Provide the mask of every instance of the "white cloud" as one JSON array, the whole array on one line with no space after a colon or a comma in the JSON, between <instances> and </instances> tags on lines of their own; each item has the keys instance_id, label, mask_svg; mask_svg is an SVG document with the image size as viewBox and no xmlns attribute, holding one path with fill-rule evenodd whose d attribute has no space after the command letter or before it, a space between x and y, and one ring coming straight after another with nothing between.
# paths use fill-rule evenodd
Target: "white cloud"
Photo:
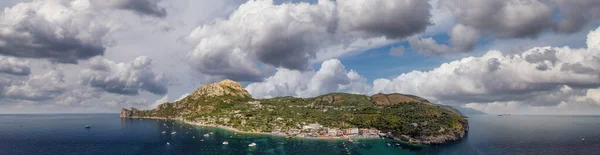
<instances>
[{"instance_id":1,"label":"white cloud","mask_svg":"<svg viewBox=\"0 0 600 155\"><path fill-rule=\"evenodd\" d=\"M493 107L497 105L508 106L515 104L533 107L545 107L564 106L574 108L571 104L586 105L593 105L599 102L592 104L575 102L573 96L581 95L585 90L593 93L596 88L600 87L600 53L594 40L598 39L600 28L588 34L588 48L578 49L572 49L568 47L537 47L518 54L504 54L498 51L490 51L480 57L469 57L446 63L430 71L414 71L402 74L389 82L382 91L387 92L398 92L418 95L439 102L449 104L461 104L470 103L474 105L483 105ZM381 83L387 83L387 79L377 79ZM377 85L376 89L381 89L382 85Z\"/></svg>"},{"instance_id":2,"label":"white cloud","mask_svg":"<svg viewBox=\"0 0 600 155\"><path fill-rule=\"evenodd\" d=\"M431 6L428 2L417 0L390 0L380 1L348 0L335 2L327 0L319 0L316 4L302 3L286 3L276 6L271 0L259 1L251 0L241 6L230 15L228 19L218 19L212 23L199 26L188 35L187 40L195 47L189 54L190 63L195 70L205 74L244 81L257 81L270 73L267 68L283 68L302 71L308 70L309 63L318 60L326 60L351 51L362 50L366 47L380 46L388 43L394 39L401 39L407 36L424 31L426 27L431 24L429 19Z\"/></svg>"},{"instance_id":3,"label":"white cloud","mask_svg":"<svg viewBox=\"0 0 600 155\"><path fill-rule=\"evenodd\" d=\"M581 0L577 1L565 0L551 0L547 1L531 0L442 0L437 4L440 8L433 9L434 15L432 18L439 22L441 18L454 18L454 25L448 33L450 37L448 44L439 44L435 42L429 42L429 44L415 44L418 45L426 45L432 47L425 47L415 48L415 50L427 54L435 53L440 54L447 54L463 52L468 52L474 49L479 38L508 39L535 39L542 34L548 32L552 32L558 34L567 34L579 32L585 27L600 18L600 4L595 0ZM448 13L454 16L448 17Z\"/></svg>"},{"instance_id":4,"label":"white cloud","mask_svg":"<svg viewBox=\"0 0 600 155\"><path fill-rule=\"evenodd\" d=\"M91 59L89 68L82 70L80 74L80 79L82 84L101 89L107 92L111 93L127 95L135 95L139 94L139 91L144 90L155 94L162 95L167 93L167 87L169 82L163 73L157 73L152 70L152 60L145 56L141 56L129 63L118 63L98 57Z\"/></svg>"},{"instance_id":5,"label":"white cloud","mask_svg":"<svg viewBox=\"0 0 600 155\"><path fill-rule=\"evenodd\" d=\"M365 94L384 93L399 93L412 94L424 97L438 103L447 104L463 105L490 113L495 113L513 111L524 108L540 114L560 111L559 109L574 111L581 110L591 113L587 109L600 109L600 98L596 97L600 88L600 51L595 44L596 37L600 36L600 28L588 34L588 48L574 49L567 47L537 47L518 54L504 54L498 51L490 51L480 57L469 57L443 64L437 68L427 71L414 71L402 74L393 79L376 79L371 86L357 73L353 71L349 71L336 59L325 61L318 72L303 72L280 69L272 76L263 81L248 85L248 89L252 95L259 98L292 95L290 96L311 97L333 92L345 92ZM541 65L546 66L540 69Z\"/></svg>"},{"instance_id":6,"label":"white cloud","mask_svg":"<svg viewBox=\"0 0 600 155\"><path fill-rule=\"evenodd\" d=\"M354 71L353 70L347 71L338 59L332 59L323 62L319 71L309 71L303 72L281 68L272 76L265 79L264 82L257 82L249 84L247 88L251 95L256 98L270 98L280 96L312 97L333 92L364 93L370 93L371 89L364 78Z\"/></svg>"},{"instance_id":7,"label":"white cloud","mask_svg":"<svg viewBox=\"0 0 600 155\"><path fill-rule=\"evenodd\" d=\"M143 14L152 14L152 9L148 10L147 6L157 9L160 9L154 5L159 1L153 0L129 0L117 2L111 1L115 5L108 5L108 7L102 7L101 3L96 1L80 0L35 0L31 2L21 3L5 9L0 16L0 54L31 58L42 58L61 63L76 63L80 60L84 60L99 55L103 55L109 41L108 35L119 29L119 24L106 15L107 11L120 10L129 10ZM130 4L146 4L132 7Z\"/></svg>"},{"instance_id":8,"label":"white cloud","mask_svg":"<svg viewBox=\"0 0 600 155\"><path fill-rule=\"evenodd\" d=\"M168 102L169 102L169 98L168 95L166 95L161 98L155 101L154 104L150 105L150 108L154 108L161 104Z\"/></svg>"},{"instance_id":9,"label":"white cloud","mask_svg":"<svg viewBox=\"0 0 600 155\"><path fill-rule=\"evenodd\" d=\"M68 87L64 80L64 73L60 70L54 70L47 73L39 75L33 75L26 81L13 81L10 85L6 87L3 96L5 98L19 100L40 101L49 100L61 95L66 92Z\"/></svg>"},{"instance_id":10,"label":"white cloud","mask_svg":"<svg viewBox=\"0 0 600 155\"><path fill-rule=\"evenodd\" d=\"M176 102L183 99L191 94L187 93L184 93L186 94L183 94L177 99L174 101Z\"/></svg>"},{"instance_id":11,"label":"white cloud","mask_svg":"<svg viewBox=\"0 0 600 155\"><path fill-rule=\"evenodd\" d=\"M29 65L29 61L24 60L12 57L0 56L0 73L4 73L13 75L24 76L31 74L31 70Z\"/></svg>"}]
</instances>

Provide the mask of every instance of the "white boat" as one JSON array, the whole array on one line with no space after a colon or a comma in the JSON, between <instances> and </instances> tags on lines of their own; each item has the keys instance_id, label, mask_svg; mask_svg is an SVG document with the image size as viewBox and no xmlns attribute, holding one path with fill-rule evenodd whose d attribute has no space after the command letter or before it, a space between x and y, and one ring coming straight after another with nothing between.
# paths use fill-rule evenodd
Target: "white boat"
<instances>
[{"instance_id":1,"label":"white boat","mask_svg":"<svg viewBox=\"0 0 600 155\"><path fill-rule=\"evenodd\" d=\"M225 141L221 144L226 145L230 144L226 141Z\"/></svg>"},{"instance_id":2,"label":"white boat","mask_svg":"<svg viewBox=\"0 0 600 155\"><path fill-rule=\"evenodd\" d=\"M203 139L199 140L202 142L205 140Z\"/></svg>"},{"instance_id":3,"label":"white boat","mask_svg":"<svg viewBox=\"0 0 600 155\"><path fill-rule=\"evenodd\" d=\"M195 139L195 136L193 136L193 139Z\"/></svg>"},{"instance_id":4,"label":"white boat","mask_svg":"<svg viewBox=\"0 0 600 155\"><path fill-rule=\"evenodd\" d=\"M165 144L170 145L170 143L168 142Z\"/></svg>"},{"instance_id":5,"label":"white boat","mask_svg":"<svg viewBox=\"0 0 600 155\"><path fill-rule=\"evenodd\" d=\"M210 134L214 134L214 132L210 132Z\"/></svg>"},{"instance_id":6,"label":"white boat","mask_svg":"<svg viewBox=\"0 0 600 155\"><path fill-rule=\"evenodd\" d=\"M350 142L355 142L351 139L347 140Z\"/></svg>"},{"instance_id":7,"label":"white boat","mask_svg":"<svg viewBox=\"0 0 600 155\"><path fill-rule=\"evenodd\" d=\"M254 143L249 144L248 146L252 147L256 146L256 143L252 142Z\"/></svg>"},{"instance_id":8,"label":"white boat","mask_svg":"<svg viewBox=\"0 0 600 155\"><path fill-rule=\"evenodd\" d=\"M162 131L162 134L166 134L166 131Z\"/></svg>"},{"instance_id":9,"label":"white boat","mask_svg":"<svg viewBox=\"0 0 600 155\"><path fill-rule=\"evenodd\" d=\"M391 146L391 144L389 143L386 144L389 146Z\"/></svg>"},{"instance_id":10,"label":"white boat","mask_svg":"<svg viewBox=\"0 0 600 155\"><path fill-rule=\"evenodd\" d=\"M209 134L204 134L204 137L209 137Z\"/></svg>"},{"instance_id":11,"label":"white boat","mask_svg":"<svg viewBox=\"0 0 600 155\"><path fill-rule=\"evenodd\" d=\"M177 134L178 133L174 131L170 133L172 134L173 135Z\"/></svg>"},{"instance_id":12,"label":"white boat","mask_svg":"<svg viewBox=\"0 0 600 155\"><path fill-rule=\"evenodd\" d=\"M91 126L90 125L86 125L85 128L91 128Z\"/></svg>"}]
</instances>

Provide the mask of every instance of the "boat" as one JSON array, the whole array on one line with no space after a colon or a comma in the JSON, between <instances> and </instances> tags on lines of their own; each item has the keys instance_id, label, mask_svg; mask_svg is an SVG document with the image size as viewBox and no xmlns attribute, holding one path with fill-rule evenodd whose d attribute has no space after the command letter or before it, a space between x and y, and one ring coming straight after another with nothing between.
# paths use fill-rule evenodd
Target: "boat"
<instances>
[{"instance_id":1,"label":"boat","mask_svg":"<svg viewBox=\"0 0 600 155\"><path fill-rule=\"evenodd\" d=\"M347 141L354 143L354 141L353 140L349 138L349 140Z\"/></svg>"},{"instance_id":2,"label":"boat","mask_svg":"<svg viewBox=\"0 0 600 155\"><path fill-rule=\"evenodd\" d=\"M230 144L226 141L225 141L221 144L226 145Z\"/></svg>"},{"instance_id":3,"label":"boat","mask_svg":"<svg viewBox=\"0 0 600 155\"><path fill-rule=\"evenodd\" d=\"M252 142L254 143L249 144L248 146L252 147L256 146L256 143Z\"/></svg>"},{"instance_id":4,"label":"boat","mask_svg":"<svg viewBox=\"0 0 600 155\"><path fill-rule=\"evenodd\" d=\"M210 132L210 134L214 134L214 132Z\"/></svg>"},{"instance_id":5,"label":"boat","mask_svg":"<svg viewBox=\"0 0 600 155\"><path fill-rule=\"evenodd\" d=\"M391 144L389 143L386 144L389 146L391 146Z\"/></svg>"},{"instance_id":6,"label":"boat","mask_svg":"<svg viewBox=\"0 0 600 155\"><path fill-rule=\"evenodd\" d=\"M202 142L205 140L203 139L199 140Z\"/></svg>"},{"instance_id":7,"label":"boat","mask_svg":"<svg viewBox=\"0 0 600 155\"><path fill-rule=\"evenodd\" d=\"M86 125L85 128L88 129L92 127L90 125Z\"/></svg>"},{"instance_id":8,"label":"boat","mask_svg":"<svg viewBox=\"0 0 600 155\"><path fill-rule=\"evenodd\" d=\"M178 133L177 132L174 131L170 134L174 135Z\"/></svg>"},{"instance_id":9,"label":"boat","mask_svg":"<svg viewBox=\"0 0 600 155\"><path fill-rule=\"evenodd\" d=\"M162 134L166 134L166 131L162 131Z\"/></svg>"},{"instance_id":10,"label":"boat","mask_svg":"<svg viewBox=\"0 0 600 155\"><path fill-rule=\"evenodd\" d=\"M585 141L585 138L583 138L582 141Z\"/></svg>"},{"instance_id":11,"label":"boat","mask_svg":"<svg viewBox=\"0 0 600 155\"><path fill-rule=\"evenodd\" d=\"M204 134L204 137L209 137L211 135L207 134Z\"/></svg>"},{"instance_id":12,"label":"boat","mask_svg":"<svg viewBox=\"0 0 600 155\"><path fill-rule=\"evenodd\" d=\"M165 144L170 145L170 143L168 142Z\"/></svg>"},{"instance_id":13,"label":"boat","mask_svg":"<svg viewBox=\"0 0 600 155\"><path fill-rule=\"evenodd\" d=\"M195 139L195 136L191 137L194 139Z\"/></svg>"}]
</instances>

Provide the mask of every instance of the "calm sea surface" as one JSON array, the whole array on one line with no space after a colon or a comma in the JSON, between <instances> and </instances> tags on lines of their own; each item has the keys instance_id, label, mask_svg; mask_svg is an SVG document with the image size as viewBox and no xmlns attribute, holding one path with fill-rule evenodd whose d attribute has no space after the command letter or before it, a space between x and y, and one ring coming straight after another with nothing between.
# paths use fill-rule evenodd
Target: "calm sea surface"
<instances>
[{"instance_id":1,"label":"calm sea surface","mask_svg":"<svg viewBox=\"0 0 600 155\"><path fill-rule=\"evenodd\" d=\"M104 114L82 115L66 114L68 115L0 115L0 155L25 154L136 154L270 154L424 154L578 154L600 154L600 116L473 116L469 118L471 130L464 140L445 145L429 146L418 148L402 145L396 146L394 141L379 139L360 139L355 143L351 143L341 140L322 140L296 139L286 140L281 137L262 135L237 134L217 128L192 126L171 121L144 119L120 119L118 114ZM177 131L175 135L160 133L164 131L169 133L173 130ZM248 147L251 142L256 142L257 147ZM87 124L91 125L91 129L83 128ZM222 145L223 141L228 141L230 145ZM212 132L209 137L202 136Z\"/></svg>"}]
</instances>

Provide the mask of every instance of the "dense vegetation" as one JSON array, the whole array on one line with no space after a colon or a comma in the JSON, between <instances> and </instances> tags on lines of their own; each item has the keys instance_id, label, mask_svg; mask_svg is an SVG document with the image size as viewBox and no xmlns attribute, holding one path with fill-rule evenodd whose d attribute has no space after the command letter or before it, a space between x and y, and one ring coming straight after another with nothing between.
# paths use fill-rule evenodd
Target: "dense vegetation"
<instances>
[{"instance_id":1,"label":"dense vegetation","mask_svg":"<svg viewBox=\"0 0 600 155\"><path fill-rule=\"evenodd\" d=\"M270 132L277 129L284 131L297 128L301 125L311 123L318 123L326 127L339 128L375 128L385 132L391 132L398 135L421 136L432 136L455 133L464 130L467 121L454 111L429 103L425 104L426 100L414 96L410 96L423 102L406 102L390 105L382 105L374 104L369 96L352 94L334 93L312 98L279 97L270 99L256 99L227 95L215 97L202 97L194 99L190 97L174 103L166 103L153 110L139 111L135 116L146 117L161 117L178 118L210 124L224 125L246 131L263 132Z\"/></svg>"}]
</instances>

